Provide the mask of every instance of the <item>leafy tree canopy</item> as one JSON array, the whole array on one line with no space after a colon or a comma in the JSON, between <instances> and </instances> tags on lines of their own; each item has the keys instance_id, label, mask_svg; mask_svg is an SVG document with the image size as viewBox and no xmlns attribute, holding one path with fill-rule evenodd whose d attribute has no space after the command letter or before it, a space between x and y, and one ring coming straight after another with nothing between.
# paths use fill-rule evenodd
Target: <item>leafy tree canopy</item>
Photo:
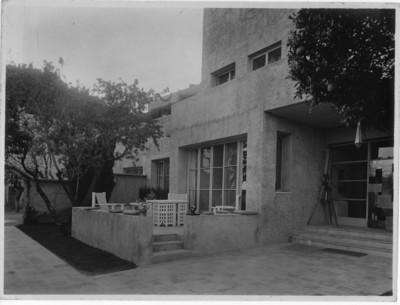
<instances>
[{"instance_id":1,"label":"leafy tree canopy","mask_svg":"<svg viewBox=\"0 0 400 305\"><path fill-rule=\"evenodd\" d=\"M290 17L294 22L295 30L291 32L288 42L288 58L290 69L290 78L295 81L296 96L305 99L312 106L324 102L330 103L335 111L340 114L347 126L354 126L360 119L365 129L387 130L392 129L394 97L393 87L394 73L394 54L395 10L389 9L303 9Z\"/></svg>"},{"instance_id":2,"label":"leafy tree canopy","mask_svg":"<svg viewBox=\"0 0 400 305\"><path fill-rule=\"evenodd\" d=\"M112 169L115 161L124 157L134 155L137 151L145 149L145 144L150 137L156 142L161 135L161 129L146 111L149 103L159 97L154 91L145 91L138 87L138 82L128 84L122 81L110 82L99 79L93 90L64 83L51 63L45 62L44 69L36 69L31 66L21 65L8 65L6 71L6 156L18 159L31 177L49 177L48 169L54 169L60 182L67 180L70 184L64 188L72 202L76 204L88 203L92 191L107 191L110 196L113 186L113 174ZM116 144L122 144L125 150L119 154L116 150Z\"/></svg>"}]
</instances>

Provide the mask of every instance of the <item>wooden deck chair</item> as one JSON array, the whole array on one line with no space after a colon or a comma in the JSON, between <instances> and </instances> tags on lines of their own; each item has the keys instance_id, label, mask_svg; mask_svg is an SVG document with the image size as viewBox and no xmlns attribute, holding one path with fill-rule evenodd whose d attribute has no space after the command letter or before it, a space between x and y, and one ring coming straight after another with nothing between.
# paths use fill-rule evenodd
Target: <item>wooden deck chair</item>
<instances>
[{"instance_id":1,"label":"wooden deck chair","mask_svg":"<svg viewBox=\"0 0 400 305\"><path fill-rule=\"evenodd\" d=\"M95 207L99 206L101 210L113 211L118 210L123 210L124 203L108 203L106 199L106 192L98 193L93 192L92 195L92 207Z\"/></svg>"}]
</instances>

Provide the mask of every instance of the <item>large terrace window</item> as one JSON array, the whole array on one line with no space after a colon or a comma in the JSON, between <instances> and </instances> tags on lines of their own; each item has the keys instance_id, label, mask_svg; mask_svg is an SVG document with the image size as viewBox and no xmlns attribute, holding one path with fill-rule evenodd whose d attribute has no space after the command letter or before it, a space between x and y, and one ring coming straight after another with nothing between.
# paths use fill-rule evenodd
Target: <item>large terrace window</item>
<instances>
[{"instance_id":1,"label":"large terrace window","mask_svg":"<svg viewBox=\"0 0 400 305\"><path fill-rule=\"evenodd\" d=\"M193 150L189 152L188 177L189 200L191 204L196 203L200 212L209 211L215 206L235 206L239 209L245 209L245 188L246 174L247 154L246 141L238 141L229 143L203 147Z\"/></svg>"}]
</instances>

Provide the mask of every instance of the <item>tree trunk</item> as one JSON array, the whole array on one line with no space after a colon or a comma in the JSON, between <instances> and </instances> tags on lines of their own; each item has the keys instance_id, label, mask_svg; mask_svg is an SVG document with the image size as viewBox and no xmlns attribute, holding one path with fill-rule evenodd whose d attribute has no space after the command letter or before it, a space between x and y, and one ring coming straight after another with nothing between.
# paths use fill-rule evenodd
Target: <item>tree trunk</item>
<instances>
[{"instance_id":1,"label":"tree trunk","mask_svg":"<svg viewBox=\"0 0 400 305\"><path fill-rule=\"evenodd\" d=\"M27 211L29 210L31 201L30 201L31 181L28 177L23 177L25 183L25 187L23 191L22 197L22 200L24 208L24 213L23 217L24 221L24 223L27 217ZM23 197L24 195L25 197L24 199Z\"/></svg>"},{"instance_id":2,"label":"tree trunk","mask_svg":"<svg viewBox=\"0 0 400 305\"><path fill-rule=\"evenodd\" d=\"M106 161L102 166L98 167L93 170L93 176L83 201L83 205L87 206L91 205L92 192L106 192L106 197L108 201L111 196L111 194L114 187L114 176L113 171L114 161Z\"/></svg>"},{"instance_id":3,"label":"tree trunk","mask_svg":"<svg viewBox=\"0 0 400 305\"><path fill-rule=\"evenodd\" d=\"M57 172L56 177L57 175L58 181L59 181L61 185L68 197L72 205L72 206L76 206L76 202L64 180L62 178L62 174L61 172Z\"/></svg>"},{"instance_id":4,"label":"tree trunk","mask_svg":"<svg viewBox=\"0 0 400 305\"><path fill-rule=\"evenodd\" d=\"M36 190L44 201L47 208L51 217L54 221L58 229L65 235L70 235L70 231L60 222L56 214L56 212L51 202L41 187L39 181L37 177L34 177L35 184Z\"/></svg>"},{"instance_id":5,"label":"tree trunk","mask_svg":"<svg viewBox=\"0 0 400 305\"><path fill-rule=\"evenodd\" d=\"M40 185L38 176L38 171L37 166L35 171L29 170L26 166L25 162L27 154L26 152L21 159L21 164L26 174L25 176L29 178L29 174L33 179L35 183L36 189L36 190L41 197L44 201L50 215L59 230L65 235L70 235L70 231L59 221L57 217L56 212L51 202L47 196L44 192Z\"/></svg>"},{"instance_id":6,"label":"tree trunk","mask_svg":"<svg viewBox=\"0 0 400 305\"><path fill-rule=\"evenodd\" d=\"M92 196L92 192L94 192L97 190L97 186L99 183L101 179L102 174L104 167L105 166L102 166L100 167L95 168L94 167L92 180L87 190L86 194L82 203L85 206L90 206L91 204Z\"/></svg>"}]
</instances>

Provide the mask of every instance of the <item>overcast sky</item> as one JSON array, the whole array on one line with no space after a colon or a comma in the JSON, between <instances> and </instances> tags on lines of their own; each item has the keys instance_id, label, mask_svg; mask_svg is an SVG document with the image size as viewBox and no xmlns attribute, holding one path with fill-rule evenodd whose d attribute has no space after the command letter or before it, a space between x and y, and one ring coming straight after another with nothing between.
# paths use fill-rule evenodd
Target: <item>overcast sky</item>
<instances>
[{"instance_id":1,"label":"overcast sky","mask_svg":"<svg viewBox=\"0 0 400 305\"><path fill-rule=\"evenodd\" d=\"M202 27L203 10L199 7L190 6L182 7L183 3L175 3L151 4L132 2L113 3L101 1L85 2L90 4L82 7L82 2L74 1L62 1L63 6L36 1L34 5L27 1L12 0L3 5L3 36L4 40L3 51L7 62L13 61L17 63L32 63L36 67L42 67L43 60L50 61L57 65L60 56L65 61L61 73L66 76L68 82L75 83L78 79L83 85L91 87L99 77L108 80L116 80L120 77L129 84L138 78L140 87L161 91L168 86L172 92L200 82L201 71Z\"/></svg>"}]
</instances>

